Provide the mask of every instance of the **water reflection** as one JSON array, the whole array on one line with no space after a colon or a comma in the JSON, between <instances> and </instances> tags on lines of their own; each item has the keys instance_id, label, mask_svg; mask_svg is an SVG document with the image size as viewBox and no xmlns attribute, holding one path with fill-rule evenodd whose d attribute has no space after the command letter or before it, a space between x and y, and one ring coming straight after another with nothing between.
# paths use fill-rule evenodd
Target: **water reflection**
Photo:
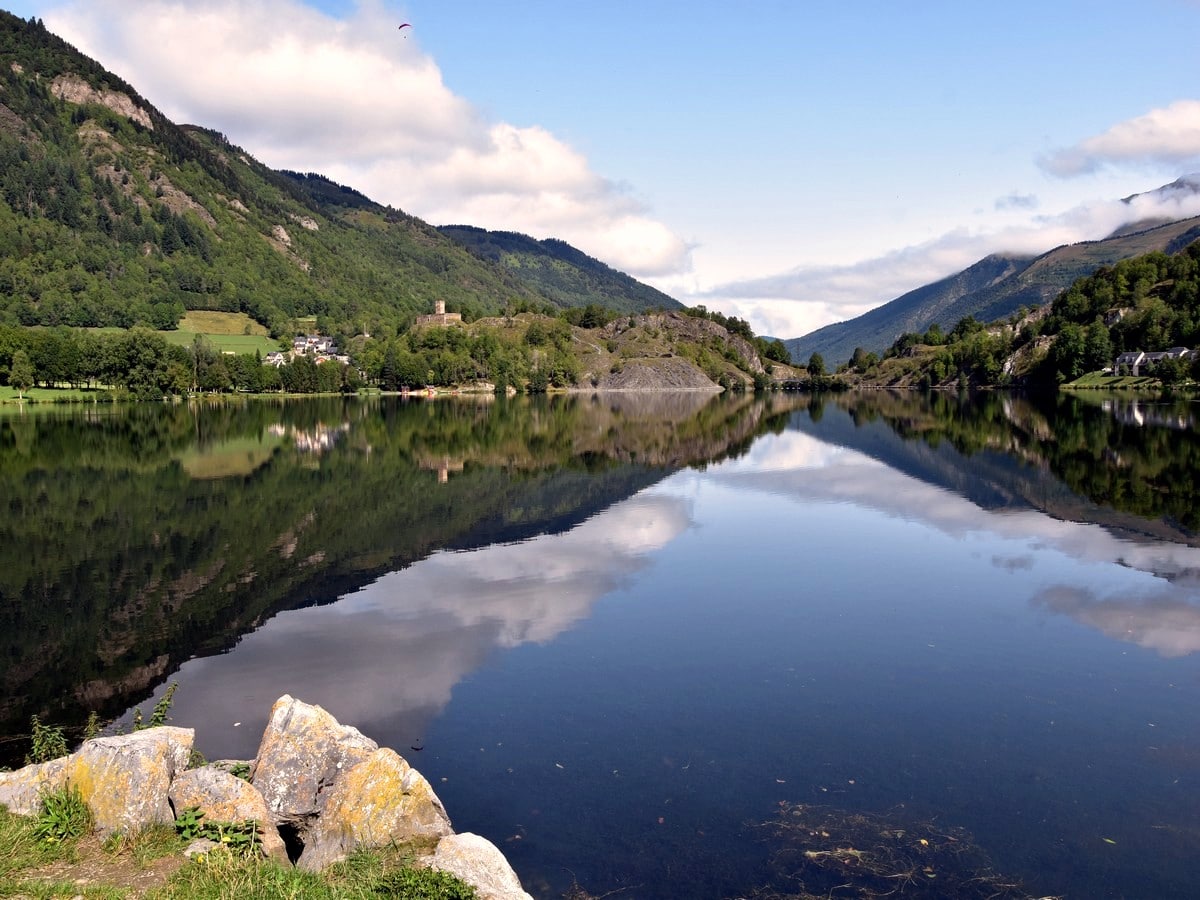
<instances>
[{"instance_id":1,"label":"water reflection","mask_svg":"<svg viewBox=\"0 0 1200 900\"><path fill-rule=\"evenodd\" d=\"M34 713L53 721L82 723L90 710L113 716L144 697L186 659L225 650L280 611L328 602L444 548L469 549L567 530L679 468L741 453L793 400L711 397L574 397L524 402L422 402L333 400L39 410L29 417L0 416L0 605L0 733L19 732ZM662 515L660 525L670 528L675 517ZM498 554L520 560L520 550Z\"/></svg>"},{"instance_id":2,"label":"water reflection","mask_svg":"<svg viewBox=\"0 0 1200 900\"><path fill-rule=\"evenodd\" d=\"M1002 872L1016 872L1043 896L1189 898L1195 881L1196 768L1200 549L1193 525L1200 442L1191 430L1128 422L1090 400L882 395L765 398L574 397L558 402L337 405L80 420L0 421L0 533L4 701L17 711L53 708L53 696L144 708L178 679L173 719L196 727L208 756L249 756L271 702L284 691L322 705L406 754L439 785L458 825L498 840L537 896L561 896L574 872L595 893L624 890L632 897L749 896L768 856L750 823L796 803L833 807L969 829ZM339 433L321 453L302 453L287 434Z\"/></svg>"},{"instance_id":3,"label":"water reflection","mask_svg":"<svg viewBox=\"0 0 1200 900\"><path fill-rule=\"evenodd\" d=\"M645 565L647 554L666 545L689 526L688 502L680 498L659 495L633 497L565 533L471 551L438 553L402 571L392 572L331 605L280 614L222 657L188 663L180 670L176 718L194 724L202 736L201 749L212 757L252 757L272 702L285 692L322 706L370 734L395 736L400 746L407 746L427 733L429 722L447 705L454 686L477 669L495 650L550 641L588 615L595 601L624 584Z\"/></svg>"},{"instance_id":4,"label":"water reflection","mask_svg":"<svg viewBox=\"0 0 1200 900\"><path fill-rule=\"evenodd\" d=\"M1130 642L1172 658L1200 650L1200 548L1083 522L1067 521L1030 508L994 512L971 502L956 492L907 475L849 447L832 445L802 432L791 432L724 468L713 478L741 489L760 490L806 502L845 503L930 527L956 540L969 540L972 535L986 534L1038 551L1050 549L1084 564L1106 563L1143 573L1155 581L1140 597L1106 596L1094 590L1059 584L1045 587L1029 599L1034 606L1067 616L1118 640ZM1034 569L1035 558L1031 551L991 556L994 566L1009 573ZM853 432L859 445L877 447L886 434L868 434Z\"/></svg>"},{"instance_id":5,"label":"water reflection","mask_svg":"<svg viewBox=\"0 0 1200 900\"><path fill-rule=\"evenodd\" d=\"M1115 597L1104 598L1092 590L1066 585L1050 586L1033 597L1035 605L1069 617L1080 623L1095 628L1109 637L1153 650L1164 657L1179 657L1200 651L1200 592L1193 581L1185 590L1178 583L1141 598Z\"/></svg>"}]
</instances>

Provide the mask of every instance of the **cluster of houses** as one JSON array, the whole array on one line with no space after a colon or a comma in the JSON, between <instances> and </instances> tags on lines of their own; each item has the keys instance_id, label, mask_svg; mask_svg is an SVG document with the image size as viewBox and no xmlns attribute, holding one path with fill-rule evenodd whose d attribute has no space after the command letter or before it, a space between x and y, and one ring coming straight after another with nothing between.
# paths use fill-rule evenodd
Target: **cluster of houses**
<instances>
[{"instance_id":1,"label":"cluster of houses","mask_svg":"<svg viewBox=\"0 0 1200 900\"><path fill-rule=\"evenodd\" d=\"M1125 372L1132 376L1136 377L1151 370L1165 359L1178 359L1187 364L1195 359L1200 351L1193 350L1183 347L1174 347L1164 351L1147 352L1138 350L1125 352L1118 355L1111 370L1115 374L1121 374Z\"/></svg>"},{"instance_id":2,"label":"cluster of houses","mask_svg":"<svg viewBox=\"0 0 1200 900\"><path fill-rule=\"evenodd\" d=\"M292 343L292 350L287 352L279 351L268 353L263 360L263 364L279 367L300 356L311 357L316 364L334 360L345 365L350 365L350 356L340 353L335 341L332 337L314 334L296 336Z\"/></svg>"},{"instance_id":3,"label":"cluster of houses","mask_svg":"<svg viewBox=\"0 0 1200 900\"><path fill-rule=\"evenodd\" d=\"M351 363L349 355L340 353L335 341L332 337L316 334L307 334L294 337L291 351L277 351L269 353L263 358L263 364L278 368L301 356L309 357L318 364L332 360L347 365ZM448 326L462 323L461 313L446 313L444 300L435 301L434 314L417 316L415 325L436 326Z\"/></svg>"}]
</instances>

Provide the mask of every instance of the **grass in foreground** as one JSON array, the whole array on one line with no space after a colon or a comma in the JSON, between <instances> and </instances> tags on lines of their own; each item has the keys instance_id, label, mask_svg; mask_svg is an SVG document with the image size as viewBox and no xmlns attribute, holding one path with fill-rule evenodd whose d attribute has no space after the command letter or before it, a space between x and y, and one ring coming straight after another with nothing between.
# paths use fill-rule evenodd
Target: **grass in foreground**
<instances>
[{"instance_id":1,"label":"grass in foreground","mask_svg":"<svg viewBox=\"0 0 1200 900\"><path fill-rule=\"evenodd\" d=\"M411 856L399 848L359 853L321 873L308 873L264 859L241 857L220 849L187 861L182 855L185 843L169 825L152 828L132 837L114 837L102 842L94 836L48 843L37 837L39 818L14 816L0 806L0 897L19 897L34 900L81 897L87 900L274 900L291 897L307 900L476 900L475 889L446 873L411 867Z\"/></svg>"}]
</instances>

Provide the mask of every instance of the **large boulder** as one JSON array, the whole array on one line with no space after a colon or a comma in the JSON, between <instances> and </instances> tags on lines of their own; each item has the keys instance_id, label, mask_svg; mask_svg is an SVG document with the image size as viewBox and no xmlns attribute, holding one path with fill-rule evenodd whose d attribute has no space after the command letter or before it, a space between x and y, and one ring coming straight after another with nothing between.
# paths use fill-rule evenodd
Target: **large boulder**
<instances>
[{"instance_id":1,"label":"large boulder","mask_svg":"<svg viewBox=\"0 0 1200 900\"><path fill-rule=\"evenodd\" d=\"M103 836L116 832L131 834L151 824L173 823L174 817L168 798L168 789L175 776L186 769L194 743L194 729L165 726L145 729L128 735L92 739L66 759L63 771L64 781L79 790L83 799L92 810L96 831Z\"/></svg>"},{"instance_id":2,"label":"large boulder","mask_svg":"<svg viewBox=\"0 0 1200 900\"><path fill-rule=\"evenodd\" d=\"M425 840L433 841L452 833L450 821L441 802L426 779L393 750L384 747L344 773L328 792L321 813L307 833L298 867L314 872L345 858L357 847L369 848Z\"/></svg>"},{"instance_id":3,"label":"large boulder","mask_svg":"<svg viewBox=\"0 0 1200 900\"><path fill-rule=\"evenodd\" d=\"M285 826L302 836L312 819L320 814L325 795L343 773L364 760L378 749L378 745L354 728L340 725L333 716L319 706L310 705L285 695L274 703L253 767L251 781L262 794L277 826Z\"/></svg>"},{"instance_id":4,"label":"large boulder","mask_svg":"<svg viewBox=\"0 0 1200 900\"><path fill-rule=\"evenodd\" d=\"M430 868L448 872L476 888L479 900L532 900L531 896L522 889L519 879L505 857L497 847L485 838L471 833L447 835L440 840L433 856L428 862Z\"/></svg>"},{"instance_id":5,"label":"large boulder","mask_svg":"<svg viewBox=\"0 0 1200 900\"><path fill-rule=\"evenodd\" d=\"M33 764L12 772L0 772L0 806L6 806L11 813L18 815L35 815L41 812L42 795L58 790L65 786L64 770L67 762L66 757L39 764Z\"/></svg>"},{"instance_id":6,"label":"large boulder","mask_svg":"<svg viewBox=\"0 0 1200 900\"><path fill-rule=\"evenodd\" d=\"M263 854L284 863L288 862L288 853L261 792L253 785L214 766L210 765L180 773L170 786L169 798L177 817L185 809L196 807L203 813L205 822L228 822L235 823L252 820L259 825Z\"/></svg>"}]
</instances>

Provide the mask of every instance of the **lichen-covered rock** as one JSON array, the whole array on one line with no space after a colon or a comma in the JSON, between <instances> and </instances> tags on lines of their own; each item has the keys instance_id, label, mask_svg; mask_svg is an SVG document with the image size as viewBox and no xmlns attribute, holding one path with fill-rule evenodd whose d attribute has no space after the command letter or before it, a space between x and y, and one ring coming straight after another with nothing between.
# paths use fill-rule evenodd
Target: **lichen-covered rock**
<instances>
[{"instance_id":1,"label":"lichen-covered rock","mask_svg":"<svg viewBox=\"0 0 1200 900\"><path fill-rule=\"evenodd\" d=\"M321 706L309 705L284 694L274 705L255 760L251 780L263 795L276 825L288 825L302 834L311 819L320 813L325 794L343 774L378 749L378 745L353 727L343 726Z\"/></svg>"},{"instance_id":2,"label":"lichen-covered rock","mask_svg":"<svg viewBox=\"0 0 1200 900\"><path fill-rule=\"evenodd\" d=\"M180 773L171 784L169 798L176 815L189 808L196 807L203 813L205 822L241 822L252 819L259 825L263 854L283 862L289 861L286 847L273 822L271 814L262 795L255 786L214 766L210 765Z\"/></svg>"},{"instance_id":3,"label":"lichen-covered rock","mask_svg":"<svg viewBox=\"0 0 1200 900\"><path fill-rule=\"evenodd\" d=\"M430 868L448 872L476 888L480 900L531 900L530 895L523 890L519 880L508 861L496 846L483 837L470 833L447 835L438 843L434 856L427 862Z\"/></svg>"},{"instance_id":4,"label":"lichen-covered rock","mask_svg":"<svg viewBox=\"0 0 1200 900\"><path fill-rule=\"evenodd\" d=\"M66 757L39 764L33 764L12 772L0 772L0 806L6 806L11 813L19 815L33 815L41 812L41 799L43 794L61 789L65 784L64 770L67 762Z\"/></svg>"},{"instance_id":5,"label":"lichen-covered rock","mask_svg":"<svg viewBox=\"0 0 1200 900\"><path fill-rule=\"evenodd\" d=\"M437 839L452 833L450 822L443 805L426 779L393 750L385 748L375 751L365 760L347 770L328 792L320 816L312 825L305 838L305 846L297 864L301 869L317 871L346 857L355 849L406 843L421 839Z\"/></svg>"},{"instance_id":6,"label":"lichen-covered rock","mask_svg":"<svg viewBox=\"0 0 1200 900\"><path fill-rule=\"evenodd\" d=\"M173 822L174 818L168 799L168 789L176 774L185 771L193 746L194 730L189 728L155 727L120 736L97 738L86 742L78 751L67 758L63 773L66 782L80 791L83 799L92 810L96 830L103 836L114 832L133 833L151 824Z\"/></svg>"}]
</instances>

